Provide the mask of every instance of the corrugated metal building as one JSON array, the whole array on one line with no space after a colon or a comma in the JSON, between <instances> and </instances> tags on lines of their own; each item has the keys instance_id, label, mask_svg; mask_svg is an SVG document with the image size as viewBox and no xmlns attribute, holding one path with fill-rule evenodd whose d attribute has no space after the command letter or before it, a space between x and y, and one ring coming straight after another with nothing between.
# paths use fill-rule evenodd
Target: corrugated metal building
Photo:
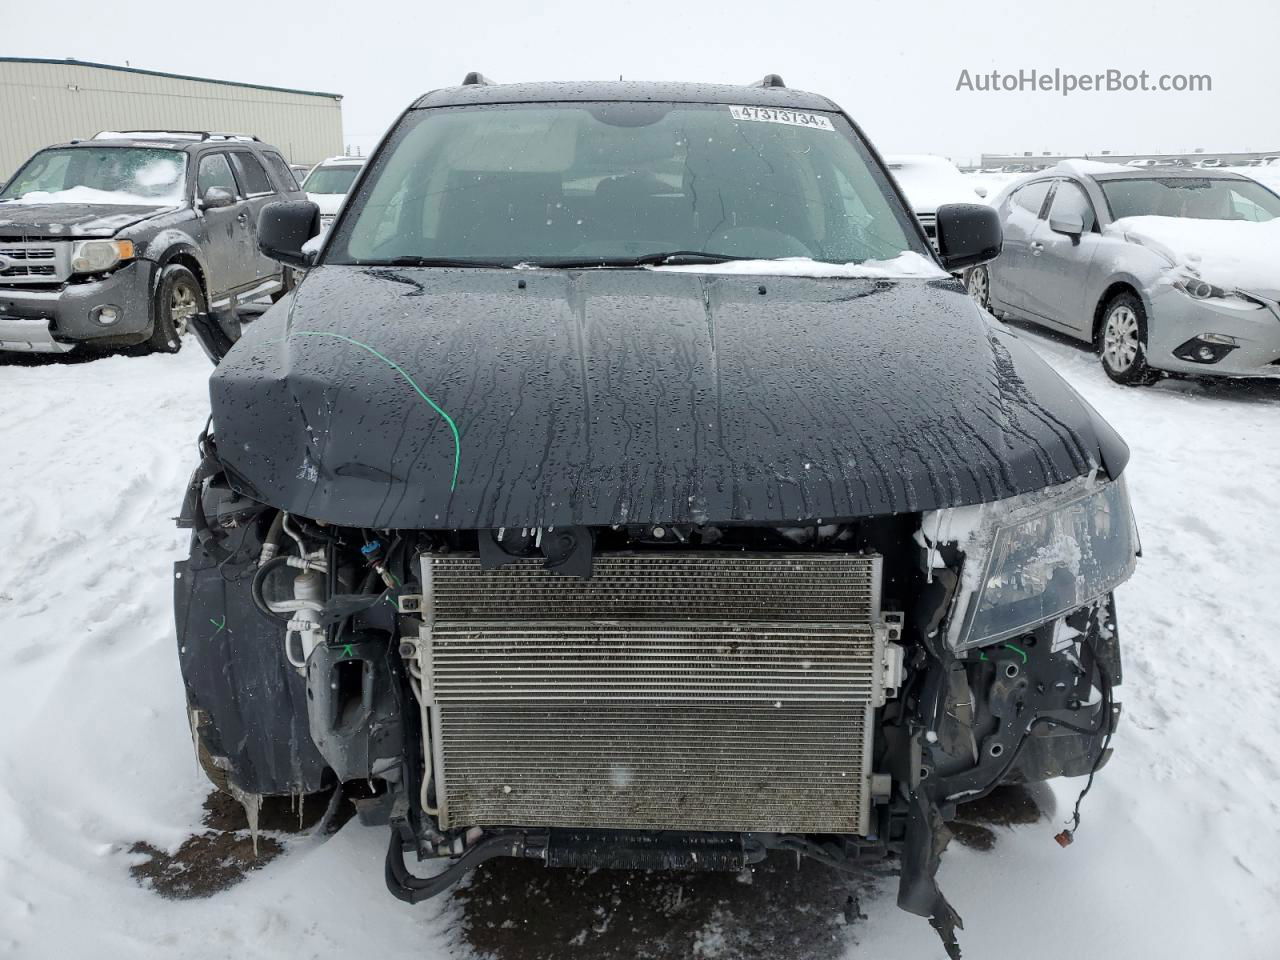
<instances>
[{"instance_id":1,"label":"corrugated metal building","mask_svg":"<svg viewBox=\"0 0 1280 960\"><path fill-rule=\"evenodd\" d=\"M291 163L312 163L343 152L340 94L313 92L209 79L80 61L0 57L0 184L40 147L79 138L88 138L103 130L201 130L252 134L279 148Z\"/></svg>"}]
</instances>

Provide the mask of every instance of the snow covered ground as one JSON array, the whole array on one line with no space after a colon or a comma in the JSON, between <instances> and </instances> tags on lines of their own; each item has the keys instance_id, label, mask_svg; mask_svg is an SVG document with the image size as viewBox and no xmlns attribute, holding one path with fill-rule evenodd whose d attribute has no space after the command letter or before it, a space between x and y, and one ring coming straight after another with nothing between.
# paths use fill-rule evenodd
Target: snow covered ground
<instances>
[{"instance_id":1,"label":"snow covered ground","mask_svg":"<svg viewBox=\"0 0 1280 960\"><path fill-rule=\"evenodd\" d=\"M385 831L349 823L331 838L287 838L285 854L239 884L205 900L166 901L130 878L135 840L172 850L199 828L207 785L193 760L172 636L169 564L184 552L184 536L172 525L195 454L193 441L207 414L207 360L190 344L178 356L112 357L88 363L0 364L0 641L7 656L0 677L0 955L21 958L276 958L352 956L466 957L487 941L466 931L516 929L498 957L620 957L925 958L943 955L929 925L895 908L892 876L872 872L859 904L866 918L846 925L819 882L773 899L770 949L755 952L732 934L752 924L761 888L783 889L795 874L790 860L771 862L748 885L641 875L588 890L579 876L541 870L527 904L521 884L486 902L460 894L413 908L397 902L382 887ZM1167 384L1141 391L1111 385L1092 356L1074 346L1027 333L1052 362L1126 437L1134 450L1128 478L1146 550L1136 576L1120 590L1125 712L1113 760L1086 801L1077 842L1065 851L1052 841L1081 784L1062 781L1039 793L1040 822L1005 828L989 852L953 845L944 859L940 883L967 922L961 939L968 957L1270 959L1280 954L1280 599L1276 578L1280 520L1280 386ZM659 899L682 923L637 920L636 903Z\"/></svg>"}]
</instances>

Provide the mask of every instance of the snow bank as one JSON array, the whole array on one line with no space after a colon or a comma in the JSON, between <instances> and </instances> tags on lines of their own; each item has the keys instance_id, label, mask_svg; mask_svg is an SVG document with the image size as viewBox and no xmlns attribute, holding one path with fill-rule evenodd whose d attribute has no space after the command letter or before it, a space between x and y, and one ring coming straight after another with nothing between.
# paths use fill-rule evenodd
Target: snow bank
<instances>
[{"instance_id":1,"label":"snow bank","mask_svg":"<svg viewBox=\"0 0 1280 960\"><path fill-rule=\"evenodd\" d=\"M892 260L845 263L828 263L805 258L792 258L727 261L723 263L656 266L648 268L658 271L711 274L811 277L818 278L931 279L942 279L948 276L934 261L914 252L907 251Z\"/></svg>"},{"instance_id":2,"label":"snow bank","mask_svg":"<svg viewBox=\"0 0 1280 960\"><path fill-rule=\"evenodd\" d=\"M1105 230L1157 250L1175 264L1189 269L1206 281L1229 290L1280 291L1280 219L1264 222L1216 220L1151 216L1122 218L1108 226Z\"/></svg>"}]
</instances>

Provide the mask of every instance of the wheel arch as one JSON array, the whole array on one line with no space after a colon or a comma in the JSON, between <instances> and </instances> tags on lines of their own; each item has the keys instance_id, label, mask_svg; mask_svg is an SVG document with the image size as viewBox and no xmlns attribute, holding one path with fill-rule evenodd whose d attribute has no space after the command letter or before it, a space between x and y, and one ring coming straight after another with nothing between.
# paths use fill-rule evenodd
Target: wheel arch
<instances>
[{"instance_id":1,"label":"wheel arch","mask_svg":"<svg viewBox=\"0 0 1280 960\"><path fill-rule=\"evenodd\" d=\"M1107 305L1117 296L1123 293L1129 293L1137 297L1142 305L1147 318L1151 317L1151 308L1148 299L1142 292L1141 286L1136 279L1126 275L1121 275L1112 279L1103 290L1095 306L1091 331L1091 343L1098 345L1104 315Z\"/></svg>"},{"instance_id":2,"label":"wheel arch","mask_svg":"<svg viewBox=\"0 0 1280 960\"><path fill-rule=\"evenodd\" d=\"M176 265L185 267L195 275L207 303L212 295L209 284L208 273L203 258L195 245L188 242L179 242L169 246L157 260L156 285L158 290L160 277L165 267Z\"/></svg>"}]
</instances>

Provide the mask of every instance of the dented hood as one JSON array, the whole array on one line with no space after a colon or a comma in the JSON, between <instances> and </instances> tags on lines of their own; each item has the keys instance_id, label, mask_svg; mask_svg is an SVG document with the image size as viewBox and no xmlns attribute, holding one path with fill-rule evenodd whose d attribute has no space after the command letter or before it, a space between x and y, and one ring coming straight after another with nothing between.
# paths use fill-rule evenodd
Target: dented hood
<instances>
[{"instance_id":1,"label":"dented hood","mask_svg":"<svg viewBox=\"0 0 1280 960\"><path fill-rule=\"evenodd\" d=\"M30 239L111 237L124 228L172 209L164 207L132 205L111 205L76 203L35 204L12 202L0 202L0 239L21 240Z\"/></svg>"},{"instance_id":2,"label":"dented hood","mask_svg":"<svg viewBox=\"0 0 1280 960\"><path fill-rule=\"evenodd\" d=\"M1113 430L1022 341L984 317L955 281L904 281L721 276L622 270L563 271L396 269L326 266L310 271L295 293L255 322L210 379L217 451L237 489L266 503L330 523L374 528L485 528L589 524L716 522L788 523L915 511L994 500L1064 482L1099 465L1118 475L1128 451Z\"/></svg>"}]
</instances>

